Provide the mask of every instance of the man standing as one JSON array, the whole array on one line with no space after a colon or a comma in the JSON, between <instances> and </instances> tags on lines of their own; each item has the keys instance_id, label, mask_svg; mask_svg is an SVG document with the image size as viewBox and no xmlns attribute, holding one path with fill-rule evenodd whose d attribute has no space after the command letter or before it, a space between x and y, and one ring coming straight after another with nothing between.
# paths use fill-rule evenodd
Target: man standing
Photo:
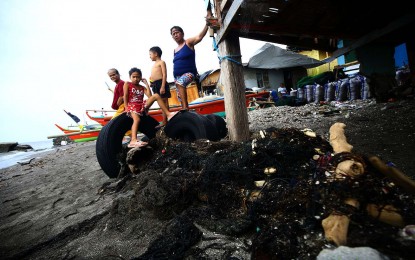
<instances>
[{"instance_id":1,"label":"man standing","mask_svg":"<svg viewBox=\"0 0 415 260\"><path fill-rule=\"evenodd\" d=\"M124 112L124 102L123 98L124 94L123 91L124 81L120 79L120 75L117 69L113 68L108 70L108 75L112 81L116 83L116 86L113 92L114 92L113 101L111 107L115 110L117 110L113 117L114 118Z\"/></svg>"},{"instance_id":2,"label":"man standing","mask_svg":"<svg viewBox=\"0 0 415 260\"><path fill-rule=\"evenodd\" d=\"M175 80L175 84L178 91L179 98L181 102L182 110L188 110L188 104L186 87L193 81L198 73L197 71L195 59L195 51L194 46L200 42L206 34L208 29L209 24L209 20L212 16L211 8L208 8L206 20L206 24L201 32L197 35L188 39L184 39L184 33L182 28L178 26L173 26L170 30L171 35L176 42L177 46L174 51L173 68L173 72Z\"/></svg>"}]
</instances>

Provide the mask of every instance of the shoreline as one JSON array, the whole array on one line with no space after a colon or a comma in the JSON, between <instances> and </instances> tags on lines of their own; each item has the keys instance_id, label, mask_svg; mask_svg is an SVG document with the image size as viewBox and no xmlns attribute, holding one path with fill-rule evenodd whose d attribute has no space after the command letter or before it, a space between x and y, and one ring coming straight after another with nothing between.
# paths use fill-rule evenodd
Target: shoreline
<instances>
[{"instance_id":1,"label":"shoreline","mask_svg":"<svg viewBox=\"0 0 415 260\"><path fill-rule=\"evenodd\" d=\"M18 164L24 164L31 160L41 158L57 149L58 148L51 147L53 148L39 150L27 151L12 151L5 153L0 154L0 169L3 169L11 167Z\"/></svg>"},{"instance_id":2,"label":"shoreline","mask_svg":"<svg viewBox=\"0 0 415 260\"><path fill-rule=\"evenodd\" d=\"M169 219L158 219L157 216L164 216L150 210L154 202L158 203L156 209L163 210L185 199L172 200L171 195L181 196L180 183L185 183L187 188L192 187L190 179L184 182L180 181L184 173L193 176L193 170L181 171L182 164L176 161L175 155L188 162L188 158L193 159L195 154L185 147L172 145L167 148L167 154L155 153L161 161L160 169L144 169L140 174L127 176L121 179L109 179L100 166L96 158L96 141L81 143L75 143L53 148L50 153L42 153L27 165L16 165L0 170L0 193L3 209L0 213L0 252L6 259L46 259L81 258L100 259L116 255L126 259L143 255L160 234L167 234ZM415 100L401 102L377 104L371 101L359 101L344 103L341 107L315 104L298 107L275 107L255 110L248 112L250 131L256 132L274 127L279 129L292 128L301 130L307 128L311 129L318 135L313 149L328 141L330 126L335 122L346 123L345 134L355 153L362 155L375 155L385 161L393 163L410 178L415 178L415 165L412 152L415 148L415 116L412 112L415 107ZM302 157L293 151L272 156L284 160L281 168L296 175L307 164L297 163ZM210 145L216 145L217 150L223 150L223 155L229 162L233 162L230 156L236 149L225 153L225 148L229 143L226 139L220 144L200 142L194 145L209 152ZM317 238L309 237L307 244L314 245L313 254L317 254L320 249L319 243L326 243L322 236ZM188 194L198 203L205 203L204 197L195 196ZM362 236L355 229L351 229L350 239ZM220 163L210 166L220 172ZM180 152L169 155L175 149L184 149ZM396 232L395 227L381 226ZM370 232L383 232L376 228ZM212 188L221 188L221 185L213 185ZM267 155L264 150L258 154ZM318 185L323 188L323 181ZM197 212L190 209L186 212ZM223 194L212 190L216 194Z\"/></svg>"},{"instance_id":3,"label":"shoreline","mask_svg":"<svg viewBox=\"0 0 415 260\"><path fill-rule=\"evenodd\" d=\"M15 142L19 145L28 145L32 147L32 149L26 150L15 150L7 152L0 153L0 169L4 169L20 164L27 164L31 161L42 158L47 155L54 152L59 149L64 149L64 148L74 144L75 143L69 143L63 146L59 145L53 145L53 139L48 139L48 140L29 142L21 142L23 143Z\"/></svg>"}]
</instances>

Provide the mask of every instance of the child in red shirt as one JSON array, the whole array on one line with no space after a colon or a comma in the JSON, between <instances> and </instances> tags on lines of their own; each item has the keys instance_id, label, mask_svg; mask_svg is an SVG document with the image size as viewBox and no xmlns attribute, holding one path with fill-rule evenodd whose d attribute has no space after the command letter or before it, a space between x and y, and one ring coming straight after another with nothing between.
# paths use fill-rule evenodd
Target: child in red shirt
<instances>
[{"instance_id":1,"label":"child in red shirt","mask_svg":"<svg viewBox=\"0 0 415 260\"><path fill-rule=\"evenodd\" d=\"M148 142L138 141L137 138L137 134L138 128L140 121L140 116L146 115L148 111L152 104L156 101L163 112L167 116L167 120L169 120L178 112L170 112L161 98L158 94L151 95L151 92L149 88L149 85L146 79L142 78L142 73L140 69L133 67L129 72L131 82L125 82L123 89L124 93L124 102L125 110L128 116L132 117L133 123L131 130L132 133L131 140L128 146L129 148L136 147L140 147L145 146ZM144 95L148 96L148 100L144 100ZM142 82L146 85L144 86L139 84Z\"/></svg>"}]
</instances>

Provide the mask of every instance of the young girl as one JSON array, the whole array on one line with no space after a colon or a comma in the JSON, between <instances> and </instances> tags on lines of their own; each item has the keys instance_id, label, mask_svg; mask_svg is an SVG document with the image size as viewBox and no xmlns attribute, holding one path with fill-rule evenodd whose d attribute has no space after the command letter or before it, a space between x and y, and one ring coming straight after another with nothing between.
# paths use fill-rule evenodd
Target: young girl
<instances>
[{"instance_id":1,"label":"young girl","mask_svg":"<svg viewBox=\"0 0 415 260\"><path fill-rule=\"evenodd\" d=\"M128 146L129 148L136 147L141 147L146 145L148 143L141 141L137 141L137 134L138 128L140 121L140 116L146 115L148 111L152 104L156 101L169 120L178 112L169 112L169 111L159 95L157 94L152 95L149 89L149 85L146 79L142 78L142 73L140 69L133 67L129 72L131 82L125 82L123 87L124 93L124 102L125 110L128 116L132 117L133 123L131 130L132 134L131 136L131 140ZM149 99L144 100L144 93ZM139 84L142 81L145 85L145 87Z\"/></svg>"}]
</instances>

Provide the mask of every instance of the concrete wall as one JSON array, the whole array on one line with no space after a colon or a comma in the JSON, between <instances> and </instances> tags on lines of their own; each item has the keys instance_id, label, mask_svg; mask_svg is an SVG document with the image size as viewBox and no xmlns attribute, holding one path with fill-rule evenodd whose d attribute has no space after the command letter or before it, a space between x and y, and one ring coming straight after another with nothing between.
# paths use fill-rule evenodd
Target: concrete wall
<instances>
[{"instance_id":1,"label":"concrete wall","mask_svg":"<svg viewBox=\"0 0 415 260\"><path fill-rule=\"evenodd\" d=\"M245 67L243 72L244 76L245 87L246 86L248 88L258 87L257 84L256 74L256 70L254 69L250 69Z\"/></svg>"},{"instance_id":2,"label":"concrete wall","mask_svg":"<svg viewBox=\"0 0 415 260\"><path fill-rule=\"evenodd\" d=\"M269 77L270 85L270 89L276 89L281 85L279 84L284 83L284 75L282 70L269 70Z\"/></svg>"},{"instance_id":3,"label":"concrete wall","mask_svg":"<svg viewBox=\"0 0 415 260\"><path fill-rule=\"evenodd\" d=\"M243 70L244 76L245 87L251 88L258 87L257 79L256 75L257 71L266 72L268 73L269 86L266 88L270 89L279 88L277 87L281 84L280 83L284 82L284 78L283 71L281 70L276 70L272 69L268 70L264 69L255 69L244 67L244 72Z\"/></svg>"}]
</instances>

